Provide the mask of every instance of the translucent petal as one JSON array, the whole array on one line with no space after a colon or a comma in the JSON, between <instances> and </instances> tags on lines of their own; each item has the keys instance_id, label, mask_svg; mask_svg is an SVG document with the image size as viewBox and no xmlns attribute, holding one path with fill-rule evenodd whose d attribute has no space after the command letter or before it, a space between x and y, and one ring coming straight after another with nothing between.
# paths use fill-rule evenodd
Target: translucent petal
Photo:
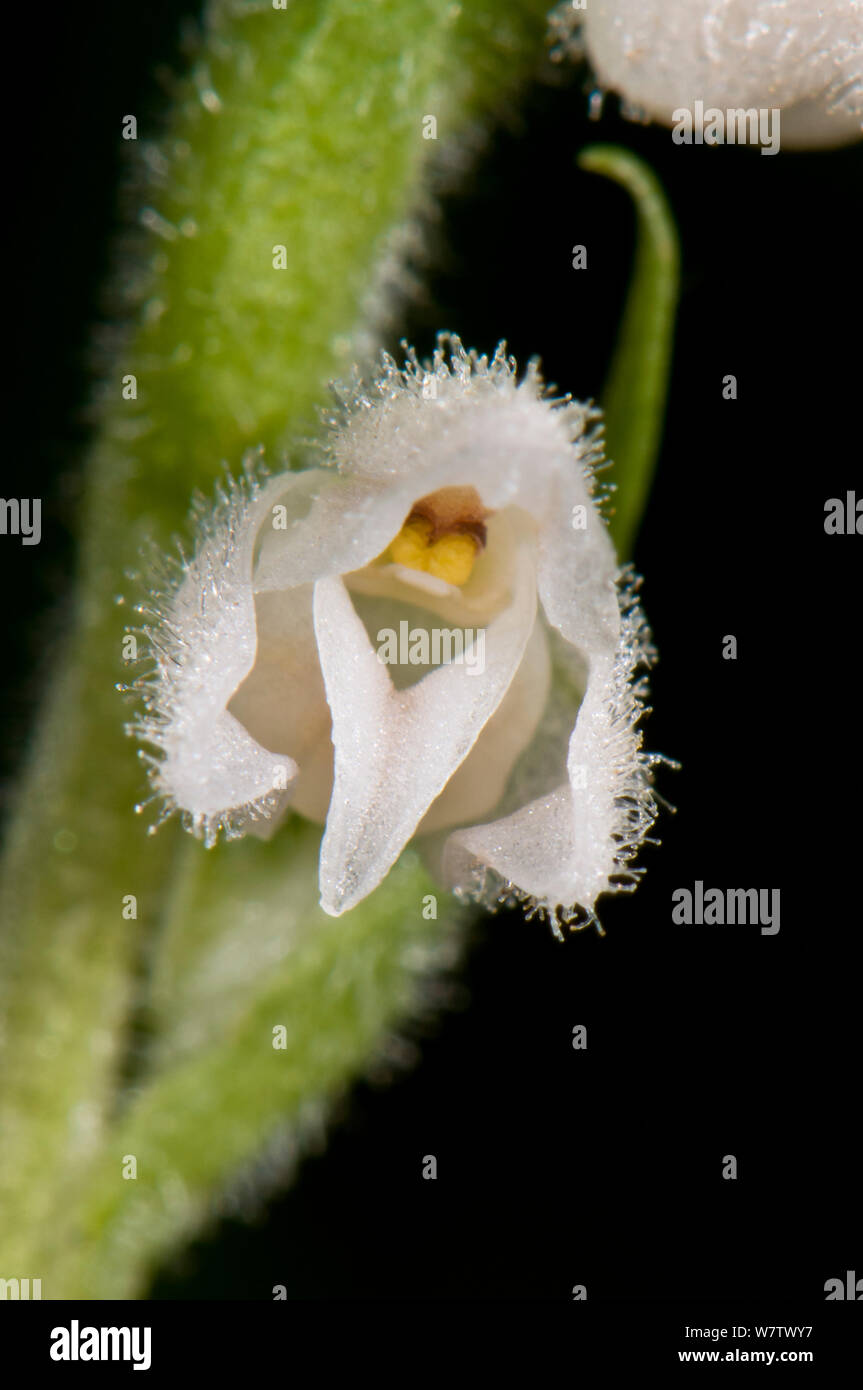
<instances>
[{"instance_id":1,"label":"translucent petal","mask_svg":"<svg viewBox=\"0 0 863 1390\"><path fill-rule=\"evenodd\" d=\"M618 92L653 118L670 126L674 110L702 102L705 108L781 108L781 144L796 146L839 144L860 137L863 120L863 73L860 56L863 45L863 4L858 0L832 0L814 5L807 0L685 0L592 0L582 17L588 54L601 85Z\"/></svg>"},{"instance_id":2,"label":"translucent petal","mask_svg":"<svg viewBox=\"0 0 863 1390\"><path fill-rule=\"evenodd\" d=\"M285 532L269 528L261 534L254 589L287 589L334 574L348 574L361 570L386 549L418 498L446 486L473 486L488 509L498 511L514 505L540 521L548 514L549 484L558 471L572 471L580 450L572 448L574 439L582 433L589 413L575 405L554 411L540 397L536 374L531 372L516 386L512 372L502 364L498 375L468 379L442 375L436 399L424 400L415 379L377 401L374 410L357 403L343 429L334 432L327 449L334 471L312 470L303 494L304 508L298 508Z\"/></svg>"},{"instance_id":3,"label":"translucent petal","mask_svg":"<svg viewBox=\"0 0 863 1390\"><path fill-rule=\"evenodd\" d=\"M615 556L606 528L592 504L584 476L573 470L551 481L548 514L540 531L538 589L546 619L587 663L587 687L570 738L567 759L567 783L497 822L455 833L444 851L445 872L455 888L488 896L488 869L494 890L510 885L549 911L593 908L599 894L609 889L612 877L622 874L632 853L633 803L642 839L653 812L635 724L642 710L631 676L644 655L640 615L618 591Z\"/></svg>"},{"instance_id":4,"label":"translucent petal","mask_svg":"<svg viewBox=\"0 0 863 1390\"><path fill-rule=\"evenodd\" d=\"M312 819L324 821L332 787L332 749L330 737L330 714L318 659L312 609L313 585L307 584L286 592L266 591L255 596L257 651L253 669L230 701L229 711L264 749L287 749L299 772L291 786L291 807Z\"/></svg>"},{"instance_id":5,"label":"translucent petal","mask_svg":"<svg viewBox=\"0 0 863 1390\"><path fill-rule=\"evenodd\" d=\"M603 650L604 640L599 635L590 653L587 689L571 737L567 764L568 782L496 822L454 832L444 849L444 872L450 885L464 894L493 901L513 891L552 914L568 916L577 908L592 911L599 895L634 881L629 864L655 817L655 804L650 787L649 760L641 752L641 734L636 725L643 711L643 689L633 674L651 658L643 615L626 588L621 591L619 634L614 651Z\"/></svg>"},{"instance_id":6,"label":"translucent petal","mask_svg":"<svg viewBox=\"0 0 863 1390\"><path fill-rule=\"evenodd\" d=\"M430 806L474 745L480 732L500 704L520 664L536 617L535 578L532 543L519 545L513 555L513 601L486 629L486 666L479 676L460 663L442 666L406 690L395 690L386 667L379 661L342 580L334 577L316 584L314 606L319 651L333 722L335 781L320 862L321 902L327 912L339 916L369 893L387 873Z\"/></svg>"},{"instance_id":7,"label":"translucent petal","mask_svg":"<svg viewBox=\"0 0 863 1390\"><path fill-rule=\"evenodd\" d=\"M501 799L516 760L532 741L547 704L551 675L548 647L543 624L536 621L521 664L500 705L483 729L470 753L452 777L420 823L417 834L426 834L459 824L468 824L492 812Z\"/></svg>"},{"instance_id":8,"label":"translucent petal","mask_svg":"<svg viewBox=\"0 0 863 1390\"><path fill-rule=\"evenodd\" d=\"M255 613L252 586L252 564L256 532L269 504L268 489L249 495L237 488L217 509L166 610L154 650L158 666L146 694L148 713L141 734L163 754L154 771L154 782L169 804L185 813L193 830L211 844L220 828L234 835L278 814L287 801L287 788L298 772L287 751L263 748L225 708L254 663L256 647Z\"/></svg>"}]
</instances>

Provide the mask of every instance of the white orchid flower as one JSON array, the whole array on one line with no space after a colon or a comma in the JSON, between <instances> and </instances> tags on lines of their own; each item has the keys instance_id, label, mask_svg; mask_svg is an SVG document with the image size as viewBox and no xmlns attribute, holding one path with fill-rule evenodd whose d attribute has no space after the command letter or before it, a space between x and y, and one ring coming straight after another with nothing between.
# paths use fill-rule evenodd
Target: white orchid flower
<instances>
[{"instance_id":1,"label":"white orchid flower","mask_svg":"<svg viewBox=\"0 0 863 1390\"><path fill-rule=\"evenodd\" d=\"M838 145L860 137L863 126L863 0L639 0L588 0L586 6L561 5L552 15L553 30L566 48L578 32L601 87L617 92L652 119L670 125L677 109L692 109L696 101L715 109L774 108L781 110L782 144L788 148Z\"/></svg>"},{"instance_id":2,"label":"white orchid flower","mask_svg":"<svg viewBox=\"0 0 863 1390\"><path fill-rule=\"evenodd\" d=\"M322 907L337 916L358 903L380 883L410 840L421 836L447 885L462 897L495 903L517 900L559 925L594 921L598 895L634 887L640 872L630 864L656 815L650 756L640 750L645 676L633 675L653 655L632 582L622 578L594 493L594 470L602 451L595 409L547 396L534 363L519 382L501 344L491 362L452 339L422 366L411 351L402 370L388 356L372 384L343 393L324 448L328 466L286 473L224 496L153 633L155 668L145 687L148 711L136 731L159 751L149 758L155 790L209 846L220 834L271 833L289 807L325 825L318 872ZM482 637L484 664L453 660L425 669L380 660L380 632L398 630L408 614L412 642L441 624Z\"/></svg>"}]
</instances>

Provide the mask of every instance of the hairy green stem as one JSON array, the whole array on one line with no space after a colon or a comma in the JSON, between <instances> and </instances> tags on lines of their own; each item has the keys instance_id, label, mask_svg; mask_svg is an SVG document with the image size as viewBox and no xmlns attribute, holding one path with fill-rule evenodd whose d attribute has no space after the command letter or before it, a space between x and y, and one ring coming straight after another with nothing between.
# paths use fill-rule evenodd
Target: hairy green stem
<instances>
[{"instance_id":1,"label":"hairy green stem","mask_svg":"<svg viewBox=\"0 0 863 1390\"><path fill-rule=\"evenodd\" d=\"M100 428L87 476L74 629L58 660L16 802L0 885L0 1276L42 1278L44 1297L137 1292L155 1257L192 1228L236 1168L351 1078L416 999L414 961L450 934L448 924L423 917L413 870L335 927L310 908L290 941L279 911L314 878L314 850L302 832L288 828L270 846L226 847L208 855L170 826L151 839L130 811L144 789L114 685L126 677L121 643L128 612L114 603L145 540L164 548L185 522L191 490L210 492L225 462L236 471L248 446L265 445L271 466L282 466L284 445L310 424L327 382L357 356L393 304L386 278L399 280L398 248L411 232L434 152L507 100L541 55L545 3L447 5L434 0L293 0L284 10L246 0L213 0L191 72L177 84L172 117L164 135L140 130L142 223L148 239L118 267L117 290L138 307L121 356L107 356ZM259 973L233 996L225 975L206 968L232 938L261 949L260 921L274 918L276 969ZM131 1016L143 1006L156 1034L133 1093L117 1111ZM305 1022L286 1069L260 1031L286 1011ZM139 1179L120 1178L122 1154L140 1153ZM324 1064L311 1045L332 1029L333 1045ZM140 974L143 942L154 957Z\"/></svg>"}]
</instances>

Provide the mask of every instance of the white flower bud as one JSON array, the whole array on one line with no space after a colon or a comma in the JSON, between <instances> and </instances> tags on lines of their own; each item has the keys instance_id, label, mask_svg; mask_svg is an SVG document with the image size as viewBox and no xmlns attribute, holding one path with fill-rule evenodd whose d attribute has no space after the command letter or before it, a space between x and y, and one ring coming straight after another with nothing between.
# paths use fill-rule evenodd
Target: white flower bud
<instances>
[{"instance_id":1,"label":"white flower bud","mask_svg":"<svg viewBox=\"0 0 863 1390\"><path fill-rule=\"evenodd\" d=\"M571 46L571 33L580 25L580 39L601 86L621 94L629 105L661 123L672 125L677 109L693 109L695 103L722 110L775 108L781 111L782 145L789 148L839 145L860 137L863 126L863 0L705 0L591 0L583 11L562 4L553 14L553 28L564 49Z\"/></svg>"}]
</instances>

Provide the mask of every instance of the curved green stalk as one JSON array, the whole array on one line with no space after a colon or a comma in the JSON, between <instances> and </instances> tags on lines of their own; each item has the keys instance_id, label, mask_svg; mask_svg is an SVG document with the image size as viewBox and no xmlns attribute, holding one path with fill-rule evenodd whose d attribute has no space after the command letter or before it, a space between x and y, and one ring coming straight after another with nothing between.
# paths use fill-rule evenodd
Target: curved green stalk
<instances>
[{"instance_id":1,"label":"curved green stalk","mask_svg":"<svg viewBox=\"0 0 863 1390\"><path fill-rule=\"evenodd\" d=\"M602 396L608 457L614 462L610 476L617 489L613 499L610 526L620 556L629 557L649 493L661 439L669 378L679 286L680 250L673 215L657 177L641 160L625 149L609 145L593 145L580 152L577 163L585 171L604 175L623 186L634 200L637 218L635 261L617 344Z\"/></svg>"}]
</instances>

